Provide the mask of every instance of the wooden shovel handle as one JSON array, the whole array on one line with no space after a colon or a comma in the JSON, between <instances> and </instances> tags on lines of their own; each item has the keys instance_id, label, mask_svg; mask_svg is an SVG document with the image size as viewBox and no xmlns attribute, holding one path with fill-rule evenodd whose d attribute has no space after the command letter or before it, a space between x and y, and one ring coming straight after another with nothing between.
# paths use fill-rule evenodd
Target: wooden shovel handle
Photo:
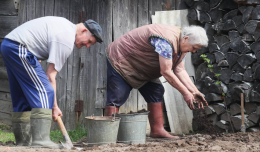
<instances>
[{"instance_id":1,"label":"wooden shovel handle","mask_svg":"<svg viewBox=\"0 0 260 152\"><path fill-rule=\"evenodd\" d=\"M62 120L60 116L58 116L57 119L58 124L62 133L66 143L68 143L72 148L73 146L73 145L67 132Z\"/></svg>"}]
</instances>

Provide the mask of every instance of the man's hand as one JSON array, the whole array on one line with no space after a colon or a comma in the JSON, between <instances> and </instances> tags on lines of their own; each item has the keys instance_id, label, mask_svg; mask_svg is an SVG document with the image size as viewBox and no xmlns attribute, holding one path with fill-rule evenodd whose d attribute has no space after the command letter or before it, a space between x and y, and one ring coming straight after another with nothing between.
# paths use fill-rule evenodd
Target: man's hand
<instances>
[{"instance_id":1,"label":"man's hand","mask_svg":"<svg viewBox=\"0 0 260 152\"><path fill-rule=\"evenodd\" d=\"M193 94L189 92L189 93L183 95L184 99L186 102L188 106L191 110L192 110L196 109L194 107L194 103L193 105L194 98Z\"/></svg>"},{"instance_id":2,"label":"man's hand","mask_svg":"<svg viewBox=\"0 0 260 152\"><path fill-rule=\"evenodd\" d=\"M201 109L201 108L204 109L203 103L205 103L206 106L208 106L208 104L201 92L195 92L197 93L193 93L194 98L198 103L198 108Z\"/></svg>"},{"instance_id":3,"label":"man's hand","mask_svg":"<svg viewBox=\"0 0 260 152\"><path fill-rule=\"evenodd\" d=\"M62 117L63 116L61 110L60 111L59 107L53 107L52 112L53 121L57 122L55 121L57 121L57 117L59 116Z\"/></svg>"}]
</instances>

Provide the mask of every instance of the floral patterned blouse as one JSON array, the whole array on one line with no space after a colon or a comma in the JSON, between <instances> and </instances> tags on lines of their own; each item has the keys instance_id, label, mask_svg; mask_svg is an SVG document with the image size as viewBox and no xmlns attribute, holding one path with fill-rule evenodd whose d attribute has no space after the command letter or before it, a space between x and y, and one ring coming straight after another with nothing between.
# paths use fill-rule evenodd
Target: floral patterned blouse
<instances>
[{"instance_id":1,"label":"floral patterned blouse","mask_svg":"<svg viewBox=\"0 0 260 152\"><path fill-rule=\"evenodd\" d=\"M172 59L172 55L173 51L171 45L165 40L161 38L156 37L152 37L150 40L150 43L155 47L155 51L162 56L169 59Z\"/></svg>"},{"instance_id":2,"label":"floral patterned blouse","mask_svg":"<svg viewBox=\"0 0 260 152\"><path fill-rule=\"evenodd\" d=\"M155 51L162 56L169 59L173 59L172 58L173 51L171 45L168 43L170 42L168 42L162 38L157 37L153 37L150 39L150 43L155 47ZM182 61L185 61L185 57L184 57ZM180 56L180 54L178 54L178 59Z\"/></svg>"}]
</instances>

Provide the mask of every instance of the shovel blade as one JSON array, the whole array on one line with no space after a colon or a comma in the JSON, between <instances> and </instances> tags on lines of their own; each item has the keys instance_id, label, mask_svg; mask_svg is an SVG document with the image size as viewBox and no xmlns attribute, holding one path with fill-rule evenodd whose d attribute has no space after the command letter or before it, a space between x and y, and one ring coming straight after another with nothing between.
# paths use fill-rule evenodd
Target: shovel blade
<instances>
[{"instance_id":1,"label":"shovel blade","mask_svg":"<svg viewBox=\"0 0 260 152\"><path fill-rule=\"evenodd\" d=\"M70 149L74 146L69 145L71 144L65 143L64 143L60 141L61 145L66 149Z\"/></svg>"},{"instance_id":2,"label":"shovel blade","mask_svg":"<svg viewBox=\"0 0 260 152\"><path fill-rule=\"evenodd\" d=\"M246 132L246 126L245 125L241 125L241 129L240 127L241 131L242 132Z\"/></svg>"}]
</instances>

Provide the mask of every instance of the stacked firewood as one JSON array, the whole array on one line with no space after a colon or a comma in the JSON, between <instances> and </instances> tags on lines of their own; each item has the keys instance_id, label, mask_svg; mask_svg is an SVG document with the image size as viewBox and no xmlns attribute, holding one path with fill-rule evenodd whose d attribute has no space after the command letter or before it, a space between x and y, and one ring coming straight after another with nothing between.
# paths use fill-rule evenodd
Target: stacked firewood
<instances>
[{"instance_id":1,"label":"stacked firewood","mask_svg":"<svg viewBox=\"0 0 260 152\"><path fill-rule=\"evenodd\" d=\"M196 85L200 91L204 94L209 106L205 108L208 118L212 119L214 125L224 130L231 130L231 122L235 131L240 131L241 123L241 92L244 96L245 107L244 110L245 116L244 118L247 131L252 131L259 130L260 112L260 4L260 0L240 0L244 4L236 3L239 1L227 0L184 0L189 7L188 19L194 24L200 25L204 27L207 33L209 40L209 44L207 48L203 48L192 54L192 61L196 68ZM209 65L213 65L212 71L200 55L205 54L210 61ZM216 74L220 74L220 76L216 76ZM220 84L215 83L221 81Z\"/></svg>"}]
</instances>

